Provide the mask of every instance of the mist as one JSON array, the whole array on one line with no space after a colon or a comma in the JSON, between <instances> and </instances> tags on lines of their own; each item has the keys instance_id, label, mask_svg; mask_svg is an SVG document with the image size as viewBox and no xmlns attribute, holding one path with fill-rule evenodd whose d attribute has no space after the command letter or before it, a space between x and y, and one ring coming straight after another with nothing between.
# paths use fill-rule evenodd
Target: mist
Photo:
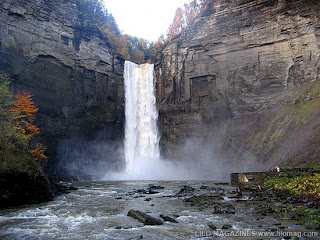
<instances>
[{"instance_id":1,"label":"mist","mask_svg":"<svg viewBox=\"0 0 320 240\"><path fill-rule=\"evenodd\" d=\"M69 178L72 180L101 180L107 172L113 172L122 171L125 167L123 152L123 143L119 140L104 139L102 131L95 139L80 139L76 137L60 140L58 144L57 155L58 162L55 173L57 175L62 179Z\"/></svg>"},{"instance_id":2,"label":"mist","mask_svg":"<svg viewBox=\"0 0 320 240\"><path fill-rule=\"evenodd\" d=\"M75 180L109 180L113 181L122 180L225 180L229 180L229 173L242 170L249 170L251 165L240 164L245 161L240 160L238 165L223 158L221 151L222 140L218 133L206 137L201 136L185 138L182 143L176 144L170 144L170 150L164 151L161 157L156 159L151 159L147 157L139 160L132 169L128 170L126 164L124 157L124 145L122 140L111 140L102 138L103 133L100 133L96 139L87 140L74 137L69 139L64 139L59 142L57 151L58 163L56 170L57 175L64 179L68 176L68 179Z\"/></svg>"}]
</instances>

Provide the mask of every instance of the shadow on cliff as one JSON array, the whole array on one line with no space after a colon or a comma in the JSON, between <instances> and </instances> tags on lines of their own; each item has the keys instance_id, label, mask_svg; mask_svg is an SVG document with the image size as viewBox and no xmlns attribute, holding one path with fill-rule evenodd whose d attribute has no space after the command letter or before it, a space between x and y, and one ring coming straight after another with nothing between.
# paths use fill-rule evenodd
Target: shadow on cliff
<instances>
[{"instance_id":1,"label":"shadow on cliff","mask_svg":"<svg viewBox=\"0 0 320 240\"><path fill-rule=\"evenodd\" d=\"M61 140L58 145L57 152L58 163L54 173L55 177L61 180L100 180L108 171L119 171L124 167L123 148L122 142L116 140L104 139L102 132L94 140L80 139L75 137L67 139Z\"/></svg>"}]
</instances>

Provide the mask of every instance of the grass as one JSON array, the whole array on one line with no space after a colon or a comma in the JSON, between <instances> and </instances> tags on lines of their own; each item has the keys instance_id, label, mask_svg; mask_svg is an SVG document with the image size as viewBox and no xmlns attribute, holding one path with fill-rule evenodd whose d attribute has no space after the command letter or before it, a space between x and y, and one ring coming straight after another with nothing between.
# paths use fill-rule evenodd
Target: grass
<instances>
[{"instance_id":1,"label":"grass","mask_svg":"<svg viewBox=\"0 0 320 240\"><path fill-rule=\"evenodd\" d=\"M294 197L302 199L316 202L316 204L320 202L320 174L316 172L313 176L309 173L299 173L300 176L277 176L266 179L263 185L264 188L272 188L289 194ZM289 204L285 207L287 208L287 212L291 217L293 219L304 224L307 229L315 229L320 227L320 209L316 208L309 208L305 206L298 206L294 204ZM315 165L317 166L313 166L314 169L320 169L320 165Z\"/></svg>"},{"instance_id":2,"label":"grass","mask_svg":"<svg viewBox=\"0 0 320 240\"><path fill-rule=\"evenodd\" d=\"M320 202L320 173L317 173L313 175L305 175L293 177L281 176L277 176L269 178L265 181L264 186L266 188L274 188L274 189L288 192L291 196L302 198L307 200Z\"/></svg>"}]
</instances>

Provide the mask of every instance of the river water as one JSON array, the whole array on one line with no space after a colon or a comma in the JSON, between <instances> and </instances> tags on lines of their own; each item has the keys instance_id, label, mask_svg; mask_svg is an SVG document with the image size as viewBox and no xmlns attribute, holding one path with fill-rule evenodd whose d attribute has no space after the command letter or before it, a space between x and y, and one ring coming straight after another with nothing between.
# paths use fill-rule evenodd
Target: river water
<instances>
[{"instance_id":1,"label":"river water","mask_svg":"<svg viewBox=\"0 0 320 240\"><path fill-rule=\"evenodd\" d=\"M195 187L195 195L209 191L200 187L204 185L218 189L223 189L226 193L234 191L233 187L210 182L194 181L189 182L183 181L140 181L127 181L113 182L75 182L71 184L79 189L57 197L52 201L45 203L7 209L0 211L0 239L121 239L211 239L208 224L213 224L220 230L224 224L230 224L233 231L265 231L278 224L279 220L268 216L260 217L254 215L246 214L246 210L237 205L237 214L212 214L212 209L199 209L191 206L182 200L189 196L175 196L184 185ZM139 210L157 218L162 214L175 218L179 223L166 222L159 226L145 226L137 220L127 216L129 209ZM164 187L155 194L142 194L136 189L147 189L149 184L160 185ZM287 229L302 231L303 227L282 221L282 226L288 225ZM233 200L225 198L226 203ZM218 239L226 239L222 237Z\"/></svg>"}]
</instances>

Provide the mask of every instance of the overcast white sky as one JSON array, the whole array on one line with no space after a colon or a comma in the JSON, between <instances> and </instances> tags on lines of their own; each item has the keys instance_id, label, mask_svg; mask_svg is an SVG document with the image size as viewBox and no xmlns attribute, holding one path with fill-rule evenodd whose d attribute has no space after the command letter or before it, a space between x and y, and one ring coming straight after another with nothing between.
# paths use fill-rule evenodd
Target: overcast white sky
<instances>
[{"instance_id":1,"label":"overcast white sky","mask_svg":"<svg viewBox=\"0 0 320 240\"><path fill-rule=\"evenodd\" d=\"M166 34L167 30L173 19L175 14L175 10L179 7L182 7L184 3L188 3L192 0L104 0L107 9L109 13L112 13L118 25L119 29L123 31L124 34L126 34L146 39L146 40L153 41L157 40L161 34Z\"/></svg>"}]
</instances>

